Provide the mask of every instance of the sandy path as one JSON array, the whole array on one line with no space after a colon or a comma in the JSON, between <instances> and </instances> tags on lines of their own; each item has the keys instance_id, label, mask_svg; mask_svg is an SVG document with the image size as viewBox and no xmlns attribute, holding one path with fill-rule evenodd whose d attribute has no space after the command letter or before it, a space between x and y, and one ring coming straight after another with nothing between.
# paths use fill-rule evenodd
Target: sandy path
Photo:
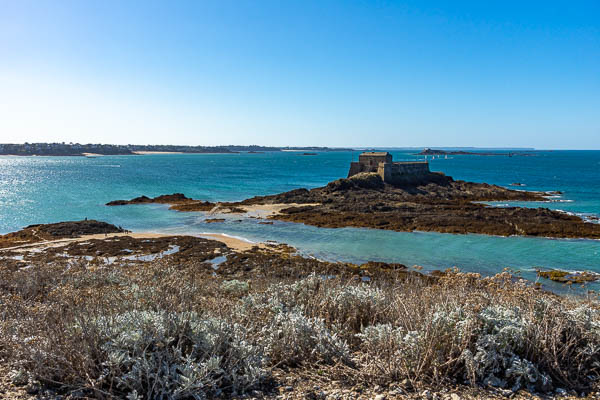
<instances>
[{"instance_id":1,"label":"sandy path","mask_svg":"<svg viewBox=\"0 0 600 400\"><path fill-rule=\"evenodd\" d=\"M181 152L176 152L158 151L135 151L131 152L134 154L141 155L162 154L184 154Z\"/></svg>"},{"instance_id":2,"label":"sandy path","mask_svg":"<svg viewBox=\"0 0 600 400\"><path fill-rule=\"evenodd\" d=\"M213 210L208 212L209 215L224 214L241 214L247 217L264 218L280 214L282 210L291 207L314 206L320 205L320 203L305 203L307 204L291 203L265 204L247 205L234 206L237 208L243 209L246 213L241 213L231 212L229 207L227 205L218 203Z\"/></svg>"}]
</instances>

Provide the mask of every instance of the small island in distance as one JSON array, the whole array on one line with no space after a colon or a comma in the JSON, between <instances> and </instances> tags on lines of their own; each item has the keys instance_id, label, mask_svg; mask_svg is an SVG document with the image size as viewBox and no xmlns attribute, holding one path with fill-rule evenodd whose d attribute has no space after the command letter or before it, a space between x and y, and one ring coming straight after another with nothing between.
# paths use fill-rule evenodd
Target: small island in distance
<instances>
[{"instance_id":1,"label":"small island in distance","mask_svg":"<svg viewBox=\"0 0 600 400\"><path fill-rule=\"evenodd\" d=\"M471 152L459 150L457 151L450 151L439 149L424 148L426 149L416 154L419 155L431 155L435 156L440 155L468 155L491 156L507 156L511 157L516 155L521 156L530 156L534 154L530 152L532 151L526 152Z\"/></svg>"}]
</instances>

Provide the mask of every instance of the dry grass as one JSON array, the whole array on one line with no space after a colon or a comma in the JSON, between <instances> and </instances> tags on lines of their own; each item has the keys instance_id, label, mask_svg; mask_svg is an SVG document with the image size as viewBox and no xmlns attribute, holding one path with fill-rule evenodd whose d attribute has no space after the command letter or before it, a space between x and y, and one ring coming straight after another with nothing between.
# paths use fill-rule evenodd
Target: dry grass
<instances>
[{"instance_id":1,"label":"dry grass","mask_svg":"<svg viewBox=\"0 0 600 400\"><path fill-rule=\"evenodd\" d=\"M319 370L338 380L361 381L367 385L383 385L404 381L406 386L416 388L454 384L497 386L515 390L546 391L559 387L580 391L597 390L600 367L600 309L596 300L559 297L518 283L507 272L487 279L451 271L432 284L416 278L407 280L375 279L368 283L348 278L311 275L299 280L269 277L267 272L260 281L224 280L219 277L208 278L193 264L172 265L165 259L142 266L104 267L85 262L59 266L38 265L23 271L0 270L0 356L45 385L64 391L83 389L88 396L142 398L202 398L239 393L258 388L270 388L272 371L283 368L310 375Z\"/></svg>"}]
</instances>

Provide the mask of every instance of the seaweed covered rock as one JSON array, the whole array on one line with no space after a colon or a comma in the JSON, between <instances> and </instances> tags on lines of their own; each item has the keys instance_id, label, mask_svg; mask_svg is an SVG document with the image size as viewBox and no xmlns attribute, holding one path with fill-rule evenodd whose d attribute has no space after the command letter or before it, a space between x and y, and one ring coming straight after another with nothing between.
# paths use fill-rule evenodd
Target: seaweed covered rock
<instances>
[{"instance_id":1,"label":"seaweed covered rock","mask_svg":"<svg viewBox=\"0 0 600 400\"><path fill-rule=\"evenodd\" d=\"M52 236L53 238L68 237L76 237L84 235L112 233L123 233L127 231L112 224L101 221L85 219L87 220L62 222L47 224L39 224L27 226L24 230L35 229L40 233Z\"/></svg>"},{"instance_id":2,"label":"seaweed covered rock","mask_svg":"<svg viewBox=\"0 0 600 400\"><path fill-rule=\"evenodd\" d=\"M66 238L73 238L85 235L117 233L123 233L127 231L120 227L105 222L94 220L86 220L79 221L71 221L47 224L42 224L30 225L19 231L0 236L0 248L15 246L23 244L34 243L47 240L52 240Z\"/></svg>"},{"instance_id":3,"label":"seaweed covered rock","mask_svg":"<svg viewBox=\"0 0 600 400\"><path fill-rule=\"evenodd\" d=\"M172 194L162 195L152 198L145 196L141 196L128 200L116 200L106 203L107 206L119 206L137 204L168 204L172 206L169 208L179 211L209 211L217 205L211 202L198 200L191 198L189 198L182 193L174 193Z\"/></svg>"},{"instance_id":4,"label":"seaweed covered rock","mask_svg":"<svg viewBox=\"0 0 600 400\"><path fill-rule=\"evenodd\" d=\"M600 280L600 274L594 272L584 271L577 271L573 272L555 269L550 271L537 270L537 276L545 278L557 282L569 284L576 283L583 283L594 282Z\"/></svg>"},{"instance_id":5,"label":"seaweed covered rock","mask_svg":"<svg viewBox=\"0 0 600 400\"><path fill-rule=\"evenodd\" d=\"M162 195L152 198L148 197L144 195L142 196L136 197L130 200L117 200L106 203L107 206L114 206L134 204L149 204L151 203L166 204L180 203L194 200L187 197L181 193L174 193L172 194Z\"/></svg>"}]
</instances>

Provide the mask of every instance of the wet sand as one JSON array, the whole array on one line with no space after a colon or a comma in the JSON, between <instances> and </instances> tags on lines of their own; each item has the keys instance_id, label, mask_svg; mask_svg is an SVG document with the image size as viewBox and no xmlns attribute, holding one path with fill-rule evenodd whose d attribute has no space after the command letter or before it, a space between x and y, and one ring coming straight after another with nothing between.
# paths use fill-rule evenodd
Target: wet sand
<instances>
[{"instance_id":1,"label":"wet sand","mask_svg":"<svg viewBox=\"0 0 600 400\"><path fill-rule=\"evenodd\" d=\"M135 151L131 152L134 154L141 155L162 154L184 154L181 152L176 152L158 151Z\"/></svg>"},{"instance_id":2,"label":"wet sand","mask_svg":"<svg viewBox=\"0 0 600 400\"><path fill-rule=\"evenodd\" d=\"M217 240L221 242L230 248L236 251L241 252L250 250L257 245L260 248L266 248L265 243L258 243L245 240L237 238L222 234L203 234L198 236L202 238Z\"/></svg>"}]
</instances>

